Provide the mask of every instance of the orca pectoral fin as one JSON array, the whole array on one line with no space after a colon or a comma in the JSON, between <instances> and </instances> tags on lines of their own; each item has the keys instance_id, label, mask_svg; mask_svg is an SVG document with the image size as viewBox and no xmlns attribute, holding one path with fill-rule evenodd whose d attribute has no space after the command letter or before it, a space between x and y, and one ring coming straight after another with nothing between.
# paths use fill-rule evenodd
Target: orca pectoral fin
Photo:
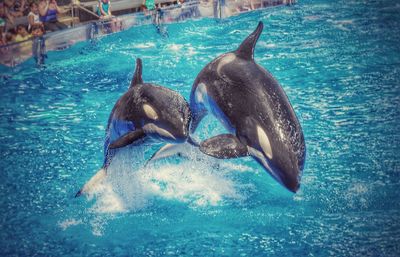
<instances>
[{"instance_id":1,"label":"orca pectoral fin","mask_svg":"<svg viewBox=\"0 0 400 257\"><path fill-rule=\"evenodd\" d=\"M181 143L183 144L167 144L163 146L156 152L153 155L146 163L145 166L147 166L150 162L162 159L168 158L175 155L179 156L188 157L191 150L194 146L191 144L185 143Z\"/></svg>"},{"instance_id":2,"label":"orca pectoral fin","mask_svg":"<svg viewBox=\"0 0 400 257\"><path fill-rule=\"evenodd\" d=\"M143 138L145 135L144 131L141 129L137 129L139 130L132 131L119 138L115 141L109 145L109 149L112 149L124 147L130 144L131 144L137 140Z\"/></svg>"},{"instance_id":3,"label":"orca pectoral fin","mask_svg":"<svg viewBox=\"0 0 400 257\"><path fill-rule=\"evenodd\" d=\"M103 168L102 168L76 193L75 198L81 196L82 194L89 193L99 184L103 181L106 176L106 170Z\"/></svg>"},{"instance_id":4,"label":"orca pectoral fin","mask_svg":"<svg viewBox=\"0 0 400 257\"><path fill-rule=\"evenodd\" d=\"M236 158L246 156L249 154L248 151L247 146L241 143L237 137L231 134L223 134L211 138L204 141L200 143L200 151L207 155L217 158L221 159Z\"/></svg>"}]
</instances>

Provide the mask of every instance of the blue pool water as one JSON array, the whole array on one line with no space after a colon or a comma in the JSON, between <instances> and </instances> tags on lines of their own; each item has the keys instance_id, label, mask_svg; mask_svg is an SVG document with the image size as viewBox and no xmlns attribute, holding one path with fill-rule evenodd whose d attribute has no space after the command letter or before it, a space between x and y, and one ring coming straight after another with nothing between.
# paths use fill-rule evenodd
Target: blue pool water
<instances>
[{"instance_id":1,"label":"blue pool water","mask_svg":"<svg viewBox=\"0 0 400 257\"><path fill-rule=\"evenodd\" d=\"M31 60L13 69L1 68L0 107L0 154L1 158L0 187L0 256L234 256L400 256L400 157L400 4L396 1L316 1L300 1L294 6L285 6L244 14L218 22L213 18L168 25L169 38L161 38L152 26L138 27L100 39L97 44L81 43L63 51L49 53L46 68L36 69ZM110 169L110 178L88 197L74 198L75 193L100 167L103 160L102 146L107 118L115 102L127 89L134 70L134 58L143 58L145 81L157 83L178 91L188 99L192 83L200 70L219 54L232 50L254 29L260 19L266 25L256 48L255 59L278 79L289 97L303 127L307 148L307 158L300 191L296 194L290 193L275 181L251 158L217 161L190 150L190 159L174 158L156 163L145 170L141 165L157 148L153 146L133 148L122 151ZM222 130L214 119L209 118L201 125L199 137L208 137Z\"/></svg>"}]
</instances>

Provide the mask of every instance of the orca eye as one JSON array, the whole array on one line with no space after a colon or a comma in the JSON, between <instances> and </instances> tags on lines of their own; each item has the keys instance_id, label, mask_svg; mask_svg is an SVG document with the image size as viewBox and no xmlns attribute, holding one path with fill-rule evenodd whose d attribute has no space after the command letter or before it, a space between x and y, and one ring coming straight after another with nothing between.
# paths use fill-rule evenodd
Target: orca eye
<instances>
[{"instance_id":1,"label":"orca eye","mask_svg":"<svg viewBox=\"0 0 400 257\"><path fill-rule=\"evenodd\" d=\"M144 112L147 117L152 120L156 120L158 119L158 115L154 108L150 105L148 104L144 104L143 107Z\"/></svg>"}]
</instances>

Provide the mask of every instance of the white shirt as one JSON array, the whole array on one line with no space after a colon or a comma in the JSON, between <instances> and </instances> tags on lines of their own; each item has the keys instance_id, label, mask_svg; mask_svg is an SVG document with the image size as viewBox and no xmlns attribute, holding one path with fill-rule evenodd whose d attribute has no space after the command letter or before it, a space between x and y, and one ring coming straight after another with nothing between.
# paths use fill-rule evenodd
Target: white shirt
<instances>
[{"instance_id":1,"label":"white shirt","mask_svg":"<svg viewBox=\"0 0 400 257\"><path fill-rule=\"evenodd\" d=\"M36 14L32 12L31 11L28 15L28 17L33 16L34 23L40 23L39 15ZM29 23L28 30L30 30L31 26Z\"/></svg>"}]
</instances>

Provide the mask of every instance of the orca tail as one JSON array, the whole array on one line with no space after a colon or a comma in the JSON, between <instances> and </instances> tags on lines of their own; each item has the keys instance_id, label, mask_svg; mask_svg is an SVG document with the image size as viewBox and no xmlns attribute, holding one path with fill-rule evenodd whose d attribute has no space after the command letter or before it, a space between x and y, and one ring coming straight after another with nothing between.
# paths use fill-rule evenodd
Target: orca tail
<instances>
[{"instance_id":1,"label":"orca tail","mask_svg":"<svg viewBox=\"0 0 400 257\"><path fill-rule=\"evenodd\" d=\"M236 55L244 59L248 59L249 60L254 58L254 51L256 43L261 34L263 30L263 23L261 20L258 24L257 28L245 39L236 51Z\"/></svg>"},{"instance_id":2,"label":"orca tail","mask_svg":"<svg viewBox=\"0 0 400 257\"><path fill-rule=\"evenodd\" d=\"M76 193L75 198L76 198L84 194L92 192L94 188L102 182L105 178L107 174L106 175L106 170L105 168L101 168L83 187Z\"/></svg>"}]
</instances>

